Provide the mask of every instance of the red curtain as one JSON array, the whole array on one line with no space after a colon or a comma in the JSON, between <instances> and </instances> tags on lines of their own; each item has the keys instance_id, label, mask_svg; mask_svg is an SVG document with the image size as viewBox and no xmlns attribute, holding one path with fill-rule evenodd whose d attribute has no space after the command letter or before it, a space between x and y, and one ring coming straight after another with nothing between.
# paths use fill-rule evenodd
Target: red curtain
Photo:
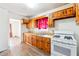
<instances>
[{"instance_id":1,"label":"red curtain","mask_svg":"<svg viewBox=\"0 0 79 59\"><path fill-rule=\"evenodd\" d=\"M38 28L41 29L47 29L48 25L47 23L48 21L48 17L44 17L46 18L42 18L38 20Z\"/></svg>"}]
</instances>

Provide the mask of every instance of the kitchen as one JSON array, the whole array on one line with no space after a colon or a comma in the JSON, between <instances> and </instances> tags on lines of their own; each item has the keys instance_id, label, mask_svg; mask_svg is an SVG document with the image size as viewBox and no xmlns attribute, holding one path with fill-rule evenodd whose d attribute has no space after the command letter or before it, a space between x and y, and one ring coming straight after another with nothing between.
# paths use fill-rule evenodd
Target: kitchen
<instances>
[{"instance_id":1,"label":"kitchen","mask_svg":"<svg viewBox=\"0 0 79 59\"><path fill-rule=\"evenodd\" d=\"M79 29L78 31L79 27L78 25L79 23L79 14L78 16L79 12L78 10L79 8L79 4L73 3L69 4L71 3L65 3L61 6L57 7L53 9L51 9L45 12L43 12L35 16L29 17L25 17L21 18L21 31L22 29L21 36L22 42L20 42L30 46L43 52L44 53L48 56L55 56L53 55L58 56L75 56L79 55L79 43L78 38L79 40L79 33L78 35ZM60 4L62 4L61 2ZM66 40L67 39L69 40Z\"/></svg>"}]
</instances>

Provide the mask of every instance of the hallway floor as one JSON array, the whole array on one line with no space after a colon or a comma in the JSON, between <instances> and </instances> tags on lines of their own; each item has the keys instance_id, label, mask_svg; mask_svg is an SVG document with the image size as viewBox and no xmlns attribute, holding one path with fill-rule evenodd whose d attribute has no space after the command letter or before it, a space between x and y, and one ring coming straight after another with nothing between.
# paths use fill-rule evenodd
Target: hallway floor
<instances>
[{"instance_id":1,"label":"hallway floor","mask_svg":"<svg viewBox=\"0 0 79 59\"><path fill-rule=\"evenodd\" d=\"M5 51L0 53L1 56L46 56L49 55L43 52L39 49L32 46L28 44L22 43L20 45L20 43L19 39L12 39L9 41L10 47L9 49Z\"/></svg>"}]
</instances>

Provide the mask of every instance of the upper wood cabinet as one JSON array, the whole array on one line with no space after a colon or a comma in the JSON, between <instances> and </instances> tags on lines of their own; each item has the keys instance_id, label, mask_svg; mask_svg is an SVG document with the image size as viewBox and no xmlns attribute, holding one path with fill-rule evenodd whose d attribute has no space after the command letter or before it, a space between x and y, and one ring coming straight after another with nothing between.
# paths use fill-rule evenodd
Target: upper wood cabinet
<instances>
[{"instance_id":1,"label":"upper wood cabinet","mask_svg":"<svg viewBox=\"0 0 79 59\"><path fill-rule=\"evenodd\" d=\"M75 16L75 8L74 7L75 6L71 7L58 11L57 11L53 13L52 14L52 18L55 19L60 19L64 18L73 17Z\"/></svg>"},{"instance_id":2,"label":"upper wood cabinet","mask_svg":"<svg viewBox=\"0 0 79 59\"><path fill-rule=\"evenodd\" d=\"M26 25L27 28L32 28L32 20L30 19L22 19L21 23L24 25Z\"/></svg>"},{"instance_id":3,"label":"upper wood cabinet","mask_svg":"<svg viewBox=\"0 0 79 59\"><path fill-rule=\"evenodd\" d=\"M26 24L27 29L28 28L32 28L32 20L30 20L29 23Z\"/></svg>"},{"instance_id":4,"label":"upper wood cabinet","mask_svg":"<svg viewBox=\"0 0 79 59\"><path fill-rule=\"evenodd\" d=\"M48 26L49 28L54 27L54 20L51 15L48 17Z\"/></svg>"},{"instance_id":5,"label":"upper wood cabinet","mask_svg":"<svg viewBox=\"0 0 79 59\"><path fill-rule=\"evenodd\" d=\"M23 19L23 24L26 24L30 22L30 19Z\"/></svg>"},{"instance_id":6,"label":"upper wood cabinet","mask_svg":"<svg viewBox=\"0 0 79 59\"><path fill-rule=\"evenodd\" d=\"M79 24L79 4L75 4L76 8L76 23Z\"/></svg>"}]
</instances>

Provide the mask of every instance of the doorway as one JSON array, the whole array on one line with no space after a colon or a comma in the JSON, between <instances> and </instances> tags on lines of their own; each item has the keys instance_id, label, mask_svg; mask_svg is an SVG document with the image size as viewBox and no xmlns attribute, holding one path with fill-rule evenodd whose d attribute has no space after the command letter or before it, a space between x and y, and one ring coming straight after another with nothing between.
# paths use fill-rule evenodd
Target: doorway
<instances>
[{"instance_id":1,"label":"doorway","mask_svg":"<svg viewBox=\"0 0 79 59\"><path fill-rule=\"evenodd\" d=\"M20 20L12 19L10 19L9 22L9 47L11 47L19 45L21 42L21 24Z\"/></svg>"}]
</instances>

